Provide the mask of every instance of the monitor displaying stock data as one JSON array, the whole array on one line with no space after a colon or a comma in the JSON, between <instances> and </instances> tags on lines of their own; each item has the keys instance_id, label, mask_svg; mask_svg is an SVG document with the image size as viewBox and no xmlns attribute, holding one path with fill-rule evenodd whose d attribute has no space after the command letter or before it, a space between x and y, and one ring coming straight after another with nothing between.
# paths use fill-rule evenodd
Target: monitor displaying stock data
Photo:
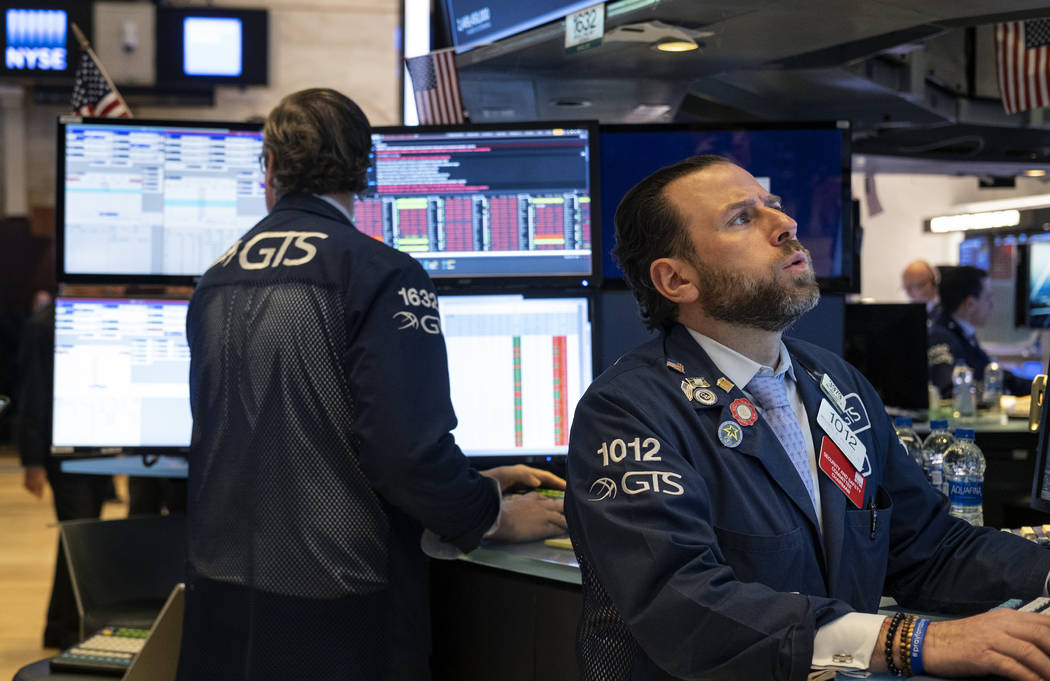
<instances>
[{"instance_id":1,"label":"monitor displaying stock data","mask_svg":"<svg viewBox=\"0 0 1050 681\"><path fill-rule=\"evenodd\" d=\"M440 314L448 353L451 395L459 426L452 434L467 457L540 457L566 454L572 415L593 374L592 330L588 297L547 297L535 298L510 295L440 295Z\"/></svg>"},{"instance_id":2,"label":"monitor displaying stock data","mask_svg":"<svg viewBox=\"0 0 1050 681\"><path fill-rule=\"evenodd\" d=\"M441 279L524 278L561 285L595 276L593 254L598 248L592 201L597 201L596 163L593 150L595 127L578 121L564 124L546 123L427 127L378 127L373 129L373 164L368 173L368 188L355 202L355 220L360 231L414 256L441 286Z\"/></svg>"},{"instance_id":3,"label":"monitor displaying stock data","mask_svg":"<svg viewBox=\"0 0 1050 681\"><path fill-rule=\"evenodd\" d=\"M56 213L59 280L70 282L188 283L201 275L234 242L266 214L263 173L260 168L261 124L65 118L58 123Z\"/></svg>"},{"instance_id":4,"label":"monitor displaying stock data","mask_svg":"<svg viewBox=\"0 0 1050 681\"><path fill-rule=\"evenodd\" d=\"M55 337L53 394L52 452L62 454L116 450L183 451L188 448L191 432L188 380L190 356L185 334L188 300L91 299L58 297L55 304Z\"/></svg>"},{"instance_id":5,"label":"monitor displaying stock data","mask_svg":"<svg viewBox=\"0 0 1050 681\"><path fill-rule=\"evenodd\" d=\"M593 377L591 305L587 297L556 297L528 298L518 295L441 295L439 310L448 353L452 402L458 418L455 439L468 457L541 457L566 454L571 420L576 404ZM94 299L61 297L56 300L52 450L57 454L139 450L184 452L188 449L192 429L188 382L190 355L185 336L186 300Z\"/></svg>"}]
</instances>

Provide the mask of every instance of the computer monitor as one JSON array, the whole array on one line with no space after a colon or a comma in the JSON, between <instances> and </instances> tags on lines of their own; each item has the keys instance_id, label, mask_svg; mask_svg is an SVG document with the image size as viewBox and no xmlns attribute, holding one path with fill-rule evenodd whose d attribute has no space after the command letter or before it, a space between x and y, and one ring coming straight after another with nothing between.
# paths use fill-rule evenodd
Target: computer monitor
<instances>
[{"instance_id":1,"label":"computer monitor","mask_svg":"<svg viewBox=\"0 0 1050 681\"><path fill-rule=\"evenodd\" d=\"M268 10L221 7L178 7L162 6L157 8L156 25L156 67L158 83L166 86L209 87L220 84L246 86L268 84L269 51Z\"/></svg>"},{"instance_id":2,"label":"computer monitor","mask_svg":"<svg viewBox=\"0 0 1050 681\"><path fill-rule=\"evenodd\" d=\"M452 432L458 445L468 457L506 459L513 457L539 463L567 453L569 430L576 405L593 376L591 301L586 297L531 297L498 294L494 295L439 295L441 320L448 353L451 395L459 426Z\"/></svg>"},{"instance_id":3,"label":"computer monitor","mask_svg":"<svg viewBox=\"0 0 1050 681\"><path fill-rule=\"evenodd\" d=\"M189 403L188 377L190 356L185 334L188 300L97 299L58 297L55 302L55 329L53 395L52 453L62 454L134 452L151 453L183 453L188 450L192 425Z\"/></svg>"},{"instance_id":4,"label":"computer monitor","mask_svg":"<svg viewBox=\"0 0 1050 681\"><path fill-rule=\"evenodd\" d=\"M1026 303L1026 312L1025 317L1026 325L1031 328L1050 328L1050 241L1033 238L1028 241L1024 262L1026 271L1020 274L1024 277L1024 290L1017 293L1023 295Z\"/></svg>"},{"instance_id":5,"label":"computer monitor","mask_svg":"<svg viewBox=\"0 0 1050 681\"><path fill-rule=\"evenodd\" d=\"M56 205L58 280L85 284L101 282L191 284L241 236L265 215L264 176L259 162L262 145L262 124L144 120L86 119L65 116L58 123Z\"/></svg>"},{"instance_id":6,"label":"computer monitor","mask_svg":"<svg viewBox=\"0 0 1050 681\"><path fill-rule=\"evenodd\" d=\"M412 127L376 127L372 133L374 162L368 173L368 189L355 202L355 220L359 230L418 259L440 287L497 278L550 286L574 285L591 280L596 274L592 253L598 246L599 231L591 205L597 200L596 161L593 148L596 126L576 121L561 123Z\"/></svg>"},{"instance_id":7,"label":"computer monitor","mask_svg":"<svg viewBox=\"0 0 1050 681\"><path fill-rule=\"evenodd\" d=\"M970 266L977 267L986 271L990 270L990 244L988 238L984 236L977 236L964 239L959 243L959 257L958 264L961 266Z\"/></svg>"},{"instance_id":8,"label":"computer monitor","mask_svg":"<svg viewBox=\"0 0 1050 681\"><path fill-rule=\"evenodd\" d=\"M695 154L714 154L725 156L750 172L767 190L782 197L785 212L798 222L798 239L810 250L815 270L824 292L859 292L859 252L850 197L850 134L848 121L823 123L711 124L601 125L599 133L602 194L599 211L603 233L603 280L622 281L622 273L610 253L614 242L614 214L625 192L654 171Z\"/></svg>"},{"instance_id":9,"label":"computer monitor","mask_svg":"<svg viewBox=\"0 0 1050 681\"><path fill-rule=\"evenodd\" d=\"M927 317L925 305L920 303L846 303L845 308L845 333L843 357L857 368L872 384L886 406L909 411L925 411L929 406L927 350Z\"/></svg>"}]
</instances>

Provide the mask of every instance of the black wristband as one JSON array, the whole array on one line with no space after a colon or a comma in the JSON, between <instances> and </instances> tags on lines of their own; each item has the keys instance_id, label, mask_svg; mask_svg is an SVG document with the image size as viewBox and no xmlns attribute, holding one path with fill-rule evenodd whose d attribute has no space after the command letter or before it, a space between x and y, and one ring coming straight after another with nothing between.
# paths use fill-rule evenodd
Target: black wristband
<instances>
[{"instance_id":1,"label":"black wristband","mask_svg":"<svg viewBox=\"0 0 1050 681\"><path fill-rule=\"evenodd\" d=\"M886 666L890 673L896 676L902 676L902 670L895 665L893 661L893 645L895 641L897 630L905 616L904 612L897 612L892 619L887 632L884 644Z\"/></svg>"}]
</instances>

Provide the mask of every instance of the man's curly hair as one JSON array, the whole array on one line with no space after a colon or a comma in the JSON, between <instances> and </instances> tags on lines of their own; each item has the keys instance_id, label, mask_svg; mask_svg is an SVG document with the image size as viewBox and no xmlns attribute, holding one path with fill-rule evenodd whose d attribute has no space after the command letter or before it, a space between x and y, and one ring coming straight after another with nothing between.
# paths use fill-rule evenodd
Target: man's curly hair
<instances>
[{"instance_id":1,"label":"man's curly hair","mask_svg":"<svg viewBox=\"0 0 1050 681\"><path fill-rule=\"evenodd\" d=\"M264 128L263 153L273 155L272 177L280 194L291 193L331 194L348 192L357 194L364 190L371 148L371 129L367 117L353 101L335 90L324 88L314 88L300 91L284 97L268 116Z\"/></svg>"}]
</instances>

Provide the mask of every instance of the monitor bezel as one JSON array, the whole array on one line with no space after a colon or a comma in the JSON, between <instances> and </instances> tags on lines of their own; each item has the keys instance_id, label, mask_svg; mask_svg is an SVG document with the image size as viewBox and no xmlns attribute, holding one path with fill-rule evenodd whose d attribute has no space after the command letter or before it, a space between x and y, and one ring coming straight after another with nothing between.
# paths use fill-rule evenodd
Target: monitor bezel
<instances>
[{"instance_id":1,"label":"monitor bezel","mask_svg":"<svg viewBox=\"0 0 1050 681\"><path fill-rule=\"evenodd\" d=\"M155 52L157 80L159 86L177 88L197 88L221 85L248 86L265 86L269 84L270 23L268 8L218 7L208 6L163 6L157 8ZM224 18L236 18L242 22L242 74L237 76L185 75L183 59L184 39L183 31L185 19L195 17Z\"/></svg>"},{"instance_id":2,"label":"monitor bezel","mask_svg":"<svg viewBox=\"0 0 1050 681\"><path fill-rule=\"evenodd\" d=\"M822 293L860 293L860 262L859 217L854 214L855 209L852 203L852 151L851 122L846 120L823 121L706 122L627 124L603 124L599 126L599 149L602 133L682 132L701 133L706 132L800 130L839 130L841 137L841 192L842 212L841 221L842 237L840 255L844 267L850 267L848 272L838 276L817 276ZM624 280L603 272L602 285L615 289L626 288ZM602 221L604 216L599 214L598 219Z\"/></svg>"},{"instance_id":3,"label":"monitor bezel","mask_svg":"<svg viewBox=\"0 0 1050 681\"><path fill-rule=\"evenodd\" d=\"M117 297L60 295L55 297L54 302L51 329L52 336L51 379L49 407L51 414L51 428L48 434L49 442L49 450L52 456L66 458L70 457L130 455L162 455L187 457L189 450L189 442L184 446L156 445L126 446L122 445L63 445L58 447L54 446L54 406L55 402L54 391L56 379L54 364L56 355L55 330L55 316L60 301L153 303L186 303L188 312L189 298L177 296L121 296Z\"/></svg>"},{"instance_id":4,"label":"monitor bezel","mask_svg":"<svg viewBox=\"0 0 1050 681\"><path fill-rule=\"evenodd\" d=\"M599 126L596 120L555 120L551 121L530 121L507 123L480 123L437 125L406 125L372 126L372 134L398 134L503 131L508 130L531 130L552 128L585 128L588 132L589 165L588 172L591 228L591 270L589 275L577 274L545 274L470 276L442 275L427 271L439 293L452 293L466 289L477 291L497 287L507 293L525 293L529 288L539 287L547 289L599 286L601 279L602 234L600 210L596 210L601 201L599 148L598 142Z\"/></svg>"},{"instance_id":5,"label":"monitor bezel","mask_svg":"<svg viewBox=\"0 0 1050 681\"><path fill-rule=\"evenodd\" d=\"M1041 419L1038 435L1031 490L1030 507L1036 510L1050 513L1050 500L1041 499L1039 495L1044 477L1043 472L1048 460L1047 448L1050 447L1050 408L1050 397L1044 393L1042 403L1039 407ZM1044 372L1050 372L1050 368L1044 367ZM1034 404L1029 408L1035 408Z\"/></svg>"},{"instance_id":6,"label":"monitor bezel","mask_svg":"<svg viewBox=\"0 0 1050 681\"><path fill-rule=\"evenodd\" d=\"M137 127L208 128L262 133L263 124L246 122L161 119L126 119L68 116L60 116L57 121L56 160L55 223L56 278L59 283L80 284L155 284L181 286L194 285L203 276L204 271L194 275L159 274L93 273L71 273L66 271L65 244L66 240L65 199L65 172L66 130L69 125L89 125Z\"/></svg>"},{"instance_id":7,"label":"monitor bezel","mask_svg":"<svg viewBox=\"0 0 1050 681\"><path fill-rule=\"evenodd\" d=\"M440 305L441 298L454 297L463 297L519 295L526 299L542 299L577 298L586 300L590 325L591 355L591 371L592 381L599 375L598 325L600 321L599 317L598 292L592 288L535 289L528 291L509 290L505 288L490 287L483 289L438 291ZM564 473L567 454L537 454L475 455L462 453L473 467L480 469L521 463L552 471L564 477ZM588 386L583 386L584 394Z\"/></svg>"}]
</instances>

